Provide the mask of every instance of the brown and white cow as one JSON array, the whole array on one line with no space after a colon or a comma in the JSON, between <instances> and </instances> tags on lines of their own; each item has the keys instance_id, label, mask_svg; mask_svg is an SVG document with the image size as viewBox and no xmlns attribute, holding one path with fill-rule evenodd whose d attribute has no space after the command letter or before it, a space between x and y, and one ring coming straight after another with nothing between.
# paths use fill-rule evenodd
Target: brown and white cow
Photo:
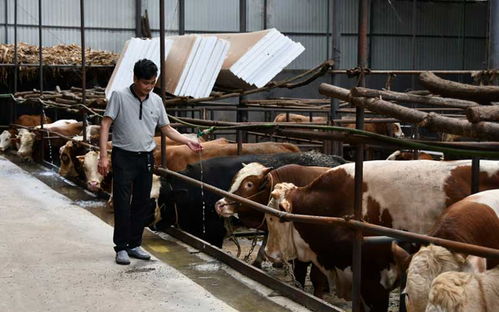
<instances>
[{"instance_id":1,"label":"brown and white cow","mask_svg":"<svg viewBox=\"0 0 499 312\"><path fill-rule=\"evenodd\" d=\"M499 249L499 204L499 189L485 191L471 195L447 208L439 219L431 233L432 236ZM447 271L474 272L481 272L485 270L485 259L473 256L468 256L453 252L439 246L430 245L422 248L413 256L407 271L407 283L404 291L406 303L409 312L425 311L432 281L440 274ZM486 264L489 269L499 264L498 259L488 259Z\"/></svg>"},{"instance_id":2,"label":"brown and white cow","mask_svg":"<svg viewBox=\"0 0 499 312\"><path fill-rule=\"evenodd\" d=\"M282 122L303 123L327 123L327 118L322 116L312 116L312 118L303 115L291 113L288 114L284 113L280 113L275 117L274 122Z\"/></svg>"},{"instance_id":3,"label":"brown and white cow","mask_svg":"<svg viewBox=\"0 0 499 312\"><path fill-rule=\"evenodd\" d=\"M9 128L8 130L4 130L0 136L0 151L4 152L11 146L15 143L19 143L19 139L17 138L18 132L16 128ZM14 124L28 127L32 127L40 125L41 119L41 115L20 115L14 122ZM52 120L48 117L44 117L44 123L52 123Z\"/></svg>"},{"instance_id":4,"label":"brown and white cow","mask_svg":"<svg viewBox=\"0 0 499 312\"><path fill-rule=\"evenodd\" d=\"M388 161L372 161L364 162L363 197L363 215L365 221L393 228L420 233L429 233L434 223L445 208L470 194L471 168L471 160L445 162L422 160L400 162ZM269 232L268 242L265 251L270 260L280 261L298 258L302 261L311 261L332 278L341 274L351 266L353 232L345 226L313 225L303 223L283 222L271 215L265 215ZM297 214L339 217L348 216L353 214L355 164L351 163L331 169L305 187L298 187L289 183L282 183L275 186L269 205L274 208ZM367 244L363 250L363 269L362 296L367 307L374 311L386 311L388 304L388 292L394 286L401 269L397 262L398 257L392 254L393 246ZM480 184L481 190L499 188L499 161L481 161Z\"/></svg>"},{"instance_id":5,"label":"brown and white cow","mask_svg":"<svg viewBox=\"0 0 499 312\"><path fill-rule=\"evenodd\" d=\"M288 182L301 186L306 185L331 168L325 167L302 166L293 164L283 166L276 169L266 167L259 163L255 162L246 165L235 175L229 192L262 204L266 204L274 187L277 183ZM266 232L267 230L264 213L258 211L246 205L235 202L224 197L216 202L215 209L219 215L227 218L237 214L241 222L247 227L260 229ZM314 286L314 295L322 298L328 290L327 281L320 271L314 265L311 270L311 279ZM294 268L294 274L297 281L304 286L308 264L296 261ZM253 264L259 268L263 259L263 249L265 246L265 239Z\"/></svg>"},{"instance_id":6,"label":"brown and white cow","mask_svg":"<svg viewBox=\"0 0 499 312\"><path fill-rule=\"evenodd\" d=\"M486 312L497 311L499 304L499 266L496 266L494 269L480 273L450 272L446 272L441 274L433 281L429 295L428 303L425 312L466 312L470 311L477 312Z\"/></svg>"},{"instance_id":7,"label":"brown and white cow","mask_svg":"<svg viewBox=\"0 0 499 312\"><path fill-rule=\"evenodd\" d=\"M111 196L107 202L108 207L112 207L112 175L113 174L109 174L105 177L100 174L97 169L98 159L99 161L100 152L92 151L88 151L85 155L77 157L80 162L85 174L87 185L87 189L94 192L104 190L111 193ZM153 174L150 198L155 201L154 222L157 222L160 218L160 210L158 204L161 184L159 176Z\"/></svg>"},{"instance_id":8,"label":"brown and white cow","mask_svg":"<svg viewBox=\"0 0 499 312\"><path fill-rule=\"evenodd\" d=\"M229 143L218 144L215 140L202 143L203 149L201 153L192 152L186 145L172 146L166 149L167 161L167 166L170 170L177 171L185 170L189 164L197 163L201 160L211 159L210 158L226 156L237 155L237 144ZM241 155L256 154L264 154L291 153L300 151L296 145L288 143L265 142L261 143L246 143L242 144ZM154 152L155 164L159 165L161 161L160 149L158 146Z\"/></svg>"},{"instance_id":9,"label":"brown and white cow","mask_svg":"<svg viewBox=\"0 0 499 312\"><path fill-rule=\"evenodd\" d=\"M62 119L64 120L59 120L53 123L44 125L44 128L56 133L66 136L72 137L78 135L82 130L82 122L78 122L75 120L69 119ZM37 135L31 132L27 132L20 136L20 145L18 149L18 155L24 159L32 160L33 150L34 144L37 139ZM51 143L52 147L59 148L67 142L61 138L51 139ZM36 126L35 128L40 128L40 126Z\"/></svg>"},{"instance_id":10,"label":"brown and white cow","mask_svg":"<svg viewBox=\"0 0 499 312\"><path fill-rule=\"evenodd\" d=\"M391 154L385 159L388 160L413 160L415 159L414 155L415 156L413 152L397 150ZM417 159L420 160L433 160L434 158L429 153L423 152L418 152L417 155ZM439 154L440 159L439 159L440 161L443 155L444 154Z\"/></svg>"}]
</instances>

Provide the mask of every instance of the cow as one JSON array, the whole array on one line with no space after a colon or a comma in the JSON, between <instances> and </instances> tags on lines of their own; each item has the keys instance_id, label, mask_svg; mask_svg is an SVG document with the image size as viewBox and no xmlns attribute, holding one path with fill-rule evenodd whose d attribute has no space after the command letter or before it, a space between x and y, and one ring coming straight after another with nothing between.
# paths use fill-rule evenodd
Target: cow
<instances>
[{"instance_id":1,"label":"cow","mask_svg":"<svg viewBox=\"0 0 499 312\"><path fill-rule=\"evenodd\" d=\"M237 155L237 144L231 143L218 144L215 140L202 143L203 151L199 153L193 152L186 145L173 146L166 149L167 166L169 170L178 171L186 170L187 165L211 158L224 156ZM241 155L256 154L270 154L296 152L296 153L300 151L296 145L288 143L264 142L262 143L246 143L242 144ZM154 151L155 164L159 165L161 161L161 150L158 146Z\"/></svg>"},{"instance_id":2,"label":"cow","mask_svg":"<svg viewBox=\"0 0 499 312\"><path fill-rule=\"evenodd\" d=\"M219 196L213 193L204 191L202 196L201 188L193 185L179 178L168 176L162 178L162 184L159 202L162 220L155 227L160 230L177 224L184 230L216 246L221 247L226 233L223 220L213 208ZM280 167L287 164L295 164L323 166L336 163L336 158L314 152L306 153L287 153L268 155L250 155L219 157L205 160L199 163L188 165L186 170L179 172L185 175L199 180L222 189L229 189L233 177L243 167L242 163L258 162L267 167ZM203 204L205 208L205 222L203 227Z\"/></svg>"},{"instance_id":3,"label":"cow","mask_svg":"<svg viewBox=\"0 0 499 312\"><path fill-rule=\"evenodd\" d=\"M401 127L400 123L396 122L380 122L376 123L372 122L366 122L364 125L364 130L367 131L383 135L397 138L401 138L405 137ZM355 123L349 123L347 124L343 124L344 127L354 129L356 128Z\"/></svg>"},{"instance_id":4,"label":"cow","mask_svg":"<svg viewBox=\"0 0 499 312\"><path fill-rule=\"evenodd\" d=\"M322 116L312 116L311 118L303 115L291 113L287 114L285 113L281 113L276 116L273 122L283 122L304 123L323 123L323 124L327 123L327 118Z\"/></svg>"},{"instance_id":5,"label":"cow","mask_svg":"<svg viewBox=\"0 0 499 312\"><path fill-rule=\"evenodd\" d=\"M430 234L436 237L499 249L499 238L497 234L499 230L499 189L486 191L471 195L447 208L437 222ZM453 252L439 246L430 245L420 249L412 258L407 271L407 282L404 290L406 305L411 312L425 311L431 284L434 278L441 273L448 271L473 272L481 272L485 270L485 259ZM488 259L486 265L490 269L499 264L498 259Z\"/></svg>"},{"instance_id":6,"label":"cow","mask_svg":"<svg viewBox=\"0 0 499 312\"><path fill-rule=\"evenodd\" d=\"M465 312L469 311L478 312L488 312L496 310L499 304L499 266L496 266L494 269L480 273L458 272L447 272L443 273L433 280L428 300L428 305L425 312Z\"/></svg>"},{"instance_id":7,"label":"cow","mask_svg":"<svg viewBox=\"0 0 499 312\"><path fill-rule=\"evenodd\" d=\"M64 120L59 120L51 124L44 125L44 128L53 132L66 136L72 137L77 135L81 133L83 124L75 120L71 120L63 119ZM21 143L18 149L18 155L24 159L31 160L32 158L34 146L35 142L38 141L38 135L32 132L28 132L23 134L20 138ZM57 138L53 139L49 139L52 147L58 149L67 142L66 140L61 138ZM35 128L40 128L40 126L36 126Z\"/></svg>"},{"instance_id":8,"label":"cow","mask_svg":"<svg viewBox=\"0 0 499 312\"><path fill-rule=\"evenodd\" d=\"M403 151L397 150L391 154L385 159L388 160L413 160L415 159L414 155L415 156L413 152L407 151ZM424 152L417 152L417 159L420 160L433 160L433 158L431 154ZM441 153L440 158L444 155L442 154Z\"/></svg>"},{"instance_id":9,"label":"cow","mask_svg":"<svg viewBox=\"0 0 499 312\"><path fill-rule=\"evenodd\" d=\"M275 184L283 182L289 182L294 183L299 186L303 186L309 183L332 167L345 163L341 157L332 156L333 163L327 161L322 164L330 166L328 167L303 166L292 164L283 166L276 169L266 167L261 164L256 162L245 165L234 177L229 192L262 204L266 204L269 198ZM261 229L267 232L264 213L258 211L246 205L235 202L224 197L215 203L215 209L219 215L227 218L237 214L241 222L247 227ZM327 291L327 281L320 281L322 273L321 274L314 265L311 272L311 278L314 285L314 295L322 298ZM294 273L296 280L302 285L304 285L307 264L296 261ZM260 268L265 240L259 251L258 256L253 264Z\"/></svg>"},{"instance_id":10,"label":"cow","mask_svg":"<svg viewBox=\"0 0 499 312\"><path fill-rule=\"evenodd\" d=\"M4 130L0 136L0 151L4 152L11 146L13 142L20 143L17 137L18 131L14 128L9 128L8 130ZM37 126L40 125L41 119L41 115L20 115L13 124L29 127ZM44 117L44 123L50 123L53 121L48 117Z\"/></svg>"},{"instance_id":11,"label":"cow","mask_svg":"<svg viewBox=\"0 0 499 312\"><path fill-rule=\"evenodd\" d=\"M88 148L82 145L75 143L69 139L65 145L61 146L59 150L60 165L59 170L59 174L64 177L73 178L77 177L81 179L85 178L83 167L81 166L81 162L78 158L78 156L83 156L88 152ZM78 141L83 141L83 136L77 136L72 139ZM112 150L112 141L108 141L107 146L108 150Z\"/></svg>"},{"instance_id":12,"label":"cow","mask_svg":"<svg viewBox=\"0 0 499 312\"><path fill-rule=\"evenodd\" d=\"M429 233L434 223L445 208L469 195L471 187L471 160L446 162L423 160L413 160L400 162L388 161L364 161L362 214L365 221L383 226L420 233ZM339 225L332 226L289 222L282 222L274 216L267 214L266 219L269 235L265 253L270 260L277 261L289 260L297 258L302 261L311 261L332 279L341 275L351 267L353 233L347 226ZM268 205L273 208L297 214L337 217L353 215L355 163L341 165L329 170L305 187L297 187L290 183L279 183L275 187ZM363 280L361 292L365 305L373 311L386 311L388 304L388 294L403 271L398 259L406 259L410 256L399 247L387 244L375 245L367 244L363 250L363 259L369 259L362 263ZM499 187L499 161L482 161L480 170L480 189L485 190ZM402 254L401 258L395 255Z\"/></svg>"}]
</instances>

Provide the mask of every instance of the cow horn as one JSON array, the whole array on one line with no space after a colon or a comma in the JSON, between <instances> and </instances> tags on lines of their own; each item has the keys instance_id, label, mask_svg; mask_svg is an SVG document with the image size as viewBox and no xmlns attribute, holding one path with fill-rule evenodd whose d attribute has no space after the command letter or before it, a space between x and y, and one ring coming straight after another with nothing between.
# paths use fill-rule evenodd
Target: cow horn
<instances>
[{"instance_id":1,"label":"cow horn","mask_svg":"<svg viewBox=\"0 0 499 312\"><path fill-rule=\"evenodd\" d=\"M246 163L242 163L243 167L246 167L248 165Z\"/></svg>"}]
</instances>

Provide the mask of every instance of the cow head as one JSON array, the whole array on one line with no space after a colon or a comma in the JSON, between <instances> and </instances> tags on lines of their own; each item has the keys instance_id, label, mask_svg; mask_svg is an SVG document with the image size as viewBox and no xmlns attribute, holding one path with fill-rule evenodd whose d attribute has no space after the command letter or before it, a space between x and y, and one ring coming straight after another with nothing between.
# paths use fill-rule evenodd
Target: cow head
<instances>
[{"instance_id":1,"label":"cow head","mask_svg":"<svg viewBox=\"0 0 499 312\"><path fill-rule=\"evenodd\" d=\"M284 222L274 215L269 214L265 214L265 216L269 233L265 249L265 253L268 259L273 262L281 262L297 258L297 251L294 242L294 231L296 231L292 222ZM297 187L291 183L278 183L275 186L271 194L271 198L268 204L269 207L277 210L292 213L292 206L290 200L292 193Z\"/></svg>"},{"instance_id":2,"label":"cow head","mask_svg":"<svg viewBox=\"0 0 499 312\"><path fill-rule=\"evenodd\" d=\"M16 139L11 131L7 130L4 130L0 136L0 151L4 152L11 146L13 141Z\"/></svg>"},{"instance_id":3,"label":"cow head","mask_svg":"<svg viewBox=\"0 0 499 312\"><path fill-rule=\"evenodd\" d=\"M467 257L461 254L452 252L443 247L432 245L423 247L413 256L407 271L407 282L404 291L407 311L412 312L425 311L428 301L428 297L432 282L439 274L449 271L470 272L474 272L478 271L471 257Z\"/></svg>"},{"instance_id":4,"label":"cow head","mask_svg":"<svg viewBox=\"0 0 499 312\"><path fill-rule=\"evenodd\" d=\"M31 160L32 158L33 148L36 137L36 134L25 129L20 129L17 137L19 140L18 152L17 153L20 157L26 160Z\"/></svg>"},{"instance_id":5,"label":"cow head","mask_svg":"<svg viewBox=\"0 0 499 312\"><path fill-rule=\"evenodd\" d=\"M404 138L405 136L402 130L401 125L400 123L397 122L389 124L390 128L391 126L391 132L393 137L400 138Z\"/></svg>"},{"instance_id":6,"label":"cow head","mask_svg":"<svg viewBox=\"0 0 499 312\"><path fill-rule=\"evenodd\" d=\"M90 191L97 191L101 190L101 183L104 178L98 171L98 166L99 152L91 151L82 156L77 156L78 160L79 160L85 174L86 179L87 187Z\"/></svg>"},{"instance_id":7,"label":"cow head","mask_svg":"<svg viewBox=\"0 0 499 312\"><path fill-rule=\"evenodd\" d=\"M67 141L65 145L60 148L59 153L61 164L59 169L59 173L61 176L68 177L75 177L79 175L76 170L73 161L72 156L74 152L74 145L72 141Z\"/></svg>"},{"instance_id":8,"label":"cow head","mask_svg":"<svg viewBox=\"0 0 499 312\"><path fill-rule=\"evenodd\" d=\"M267 175L273 168L268 168L256 162L247 165L243 163L243 167L234 177L229 192L245 198L249 198L260 203L265 204L269 196L269 187L270 187ZM238 212L241 207L241 204L224 197L216 202L215 207L216 212L221 216L225 217L229 217Z\"/></svg>"}]
</instances>

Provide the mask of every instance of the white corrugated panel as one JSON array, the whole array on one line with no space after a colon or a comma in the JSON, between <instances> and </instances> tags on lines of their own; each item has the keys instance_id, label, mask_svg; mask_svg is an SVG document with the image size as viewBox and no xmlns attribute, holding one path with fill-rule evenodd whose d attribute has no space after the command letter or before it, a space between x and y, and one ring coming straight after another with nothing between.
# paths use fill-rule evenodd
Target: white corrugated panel
<instances>
[{"instance_id":1,"label":"white corrugated panel","mask_svg":"<svg viewBox=\"0 0 499 312\"><path fill-rule=\"evenodd\" d=\"M272 29L252 47L236 62L231 66L230 71L235 75L247 83L258 87L262 87L266 84L285 67L301 54L305 49L302 44L293 41L275 29Z\"/></svg>"},{"instance_id":2,"label":"white corrugated panel","mask_svg":"<svg viewBox=\"0 0 499 312\"><path fill-rule=\"evenodd\" d=\"M174 94L178 96L190 96L194 98L206 97L210 94L215 82L215 80L221 68L230 46L229 42L225 40L221 40L216 37L212 36L207 37L195 36L195 41L183 70L176 88Z\"/></svg>"},{"instance_id":3,"label":"white corrugated panel","mask_svg":"<svg viewBox=\"0 0 499 312\"><path fill-rule=\"evenodd\" d=\"M147 39L132 38L126 42L126 43L117 65L114 70L105 92L106 94L106 98L109 99L113 91L125 88L133 83L133 69L134 65L138 60L146 58L152 60L160 69L160 43L159 38ZM165 53L167 56L172 44L172 40L165 40Z\"/></svg>"}]
</instances>

